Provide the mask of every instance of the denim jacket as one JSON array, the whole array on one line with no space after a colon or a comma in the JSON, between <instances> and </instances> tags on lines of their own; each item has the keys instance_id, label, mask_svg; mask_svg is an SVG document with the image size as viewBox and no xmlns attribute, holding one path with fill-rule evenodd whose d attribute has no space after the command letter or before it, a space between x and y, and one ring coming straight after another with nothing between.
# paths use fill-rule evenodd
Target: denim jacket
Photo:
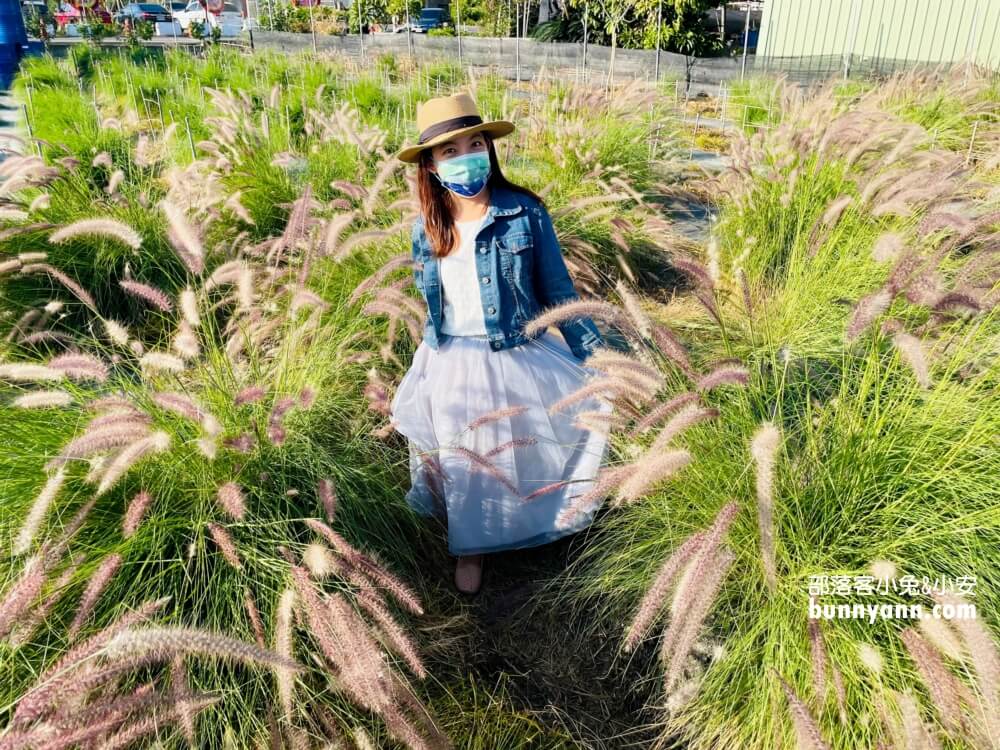
<instances>
[{"instance_id":1,"label":"denim jacket","mask_svg":"<svg viewBox=\"0 0 1000 750\"><path fill-rule=\"evenodd\" d=\"M487 336L493 351L513 347L529 342L523 330L524 324L547 308L579 297L568 271L548 212L540 202L526 194L499 186L490 186L490 204L488 212L474 242L475 260ZM420 215L414 222L412 234L413 271L416 285L427 305L428 313L423 332L424 341L435 350L449 335L441 330L443 319L443 292L440 280L440 259L434 257ZM558 327L571 351L579 360L585 360L604 341L591 317L579 317L561 323Z\"/></svg>"}]
</instances>

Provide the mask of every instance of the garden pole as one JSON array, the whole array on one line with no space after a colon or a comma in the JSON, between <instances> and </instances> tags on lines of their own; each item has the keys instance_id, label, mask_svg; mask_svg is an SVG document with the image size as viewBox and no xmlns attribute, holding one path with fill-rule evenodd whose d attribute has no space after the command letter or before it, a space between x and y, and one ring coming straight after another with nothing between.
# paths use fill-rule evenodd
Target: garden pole
<instances>
[{"instance_id":1,"label":"garden pole","mask_svg":"<svg viewBox=\"0 0 1000 750\"><path fill-rule=\"evenodd\" d=\"M586 84L588 79L587 74L587 62L588 40L588 16L589 16L587 0L584 0L583 4L584 10L584 27L583 50L583 70L584 84Z\"/></svg>"},{"instance_id":2,"label":"garden pole","mask_svg":"<svg viewBox=\"0 0 1000 750\"><path fill-rule=\"evenodd\" d=\"M29 141L32 140L33 136L28 107L26 103L22 102L21 106L28 136ZM35 148L39 151L38 155L41 156L39 143L35 142Z\"/></svg>"},{"instance_id":3,"label":"garden pole","mask_svg":"<svg viewBox=\"0 0 1000 750\"><path fill-rule=\"evenodd\" d=\"M964 163L967 166L971 160L973 155L973 151L974 143L976 136L978 124L979 120L978 119L973 122L972 132L971 133L970 142Z\"/></svg>"},{"instance_id":4,"label":"garden pole","mask_svg":"<svg viewBox=\"0 0 1000 750\"><path fill-rule=\"evenodd\" d=\"M191 154L193 160L196 160L196 153L190 126L189 121L189 116L185 113L185 123Z\"/></svg>"},{"instance_id":5,"label":"garden pole","mask_svg":"<svg viewBox=\"0 0 1000 750\"><path fill-rule=\"evenodd\" d=\"M456 0L457 19L456 22L456 30L458 38L459 63L460 67L464 67L463 58L463 51L461 25L461 0Z\"/></svg>"},{"instance_id":6,"label":"garden pole","mask_svg":"<svg viewBox=\"0 0 1000 750\"><path fill-rule=\"evenodd\" d=\"M748 41L750 26L750 21L751 11L749 1L745 7L745 20L742 58L741 67L741 82L745 76L748 48Z\"/></svg>"},{"instance_id":7,"label":"garden pole","mask_svg":"<svg viewBox=\"0 0 1000 750\"><path fill-rule=\"evenodd\" d=\"M659 78L660 62L660 48L661 38L662 16L662 0L659 0L658 7L656 39L655 65L654 70L654 81L658 82Z\"/></svg>"}]
</instances>

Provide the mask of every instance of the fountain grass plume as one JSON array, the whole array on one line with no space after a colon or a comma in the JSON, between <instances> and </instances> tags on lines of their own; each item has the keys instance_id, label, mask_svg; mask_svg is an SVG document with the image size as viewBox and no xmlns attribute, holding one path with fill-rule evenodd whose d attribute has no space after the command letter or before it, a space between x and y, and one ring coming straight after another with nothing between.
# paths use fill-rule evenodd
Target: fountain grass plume
<instances>
[{"instance_id":1,"label":"fountain grass plume","mask_svg":"<svg viewBox=\"0 0 1000 750\"><path fill-rule=\"evenodd\" d=\"M968 658L955 630L948 620L929 617L918 618L917 625L923 636L945 657L960 662Z\"/></svg>"},{"instance_id":2,"label":"fountain grass plume","mask_svg":"<svg viewBox=\"0 0 1000 750\"><path fill-rule=\"evenodd\" d=\"M930 375L926 356L924 352L921 340L915 336L904 331L898 331L892 334L892 342L900 354L901 359L909 366L921 388L928 389L933 385Z\"/></svg>"},{"instance_id":3,"label":"fountain grass plume","mask_svg":"<svg viewBox=\"0 0 1000 750\"><path fill-rule=\"evenodd\" d=\"M202 629L180 626L146 626L142 627L128 627L120 630L103 645L100 652L111 661L130 660L149 655L159 659L169 659L178 654L189 654L223 659L253 665L263 665L299 671L305 668L296 661L250 643Z\"/></svg>"},{"instance_id":4,"label":"fountain grass plume","mask_svg":"<svg viewBox=\"0 0 1000 750\"><path fill-rule=\"evenodd\" d=\"M151 400L160 407L186 417L196 422L200 422L205 416L206 412L200 407L188 396L181 393L171 392L157 392L151 395Z\"/></svg>"},{"instance_id":5,"label":"fountain grass plume","mask_svg":"<svg viewBox=\"0 0 1000 750\"><path fill-rule=\"evenodd\" d=\"M572 496L570 504L561 510L556 520L556 526L561 529L572 525L578 515L589 511L588 506L593 506L625 481L631 470L629 466L604 466L599 470L590 490L581 494Z\"/></svg>"},{"instance_id":6,"label":"fountain grass plume","mask_svg":"<svg viewBox=\"0 0 1000 750\"><path fill-rule=\"evenodd\" d=\"M170 601L170 597L163 597L143 604L135 610L125 613L93 635L73 646L42 672L32 687L18 699L11 723L11 727L23 727L51 710L65 691L74 691L76 687L76 670L89 664L91 657L100 652L104 645L119 632L152 617Z\"/></svg>"},{"instance_id":7,"label":"fountain grass plume","mask_svg":"<svg viewBox=\"0 0 1000 750\"><path fill-rule=\"evenodd\" d=\"M202 242L184 214L183 210L172 201L164 199L158 205L167 217L169 225L168 238L181 259L192 274L199 275L204 269L204 261L205 251Z\"/></svg>"},{"instance_id":8,"label":"fountain grass plume","mask_svg":"<svg viewBox=\"0 0 1000 750\"><path fill-rule=\"evenodd\" d=\"M169 706L155 714L141 718L110 736L104 739L101 750L119 750L134 744L139 739L162 728L165 723L177 720L181 712L181 706ZM192 698L185 702L184 710L193 713L205 710L222 700L220 696L208 695L203 697Z\"/></svg>"},{"instance_id":9,"label":"fountain grass plume","mask_svg":"<svg viewBox=\"0 0 1000 750\"><path fill-rule=\"evenodd\" d=\"M68 629L68 636L72 640L82 627L93 610L96 603L111 579L115 574L123 561L122 555L118 553L111 553L104 558L89 580L73 620Z\"/></svg>"},{"instance_id":10,"label":"fountain grass plume","mask_svg":"<svg viewBox=\"0 0 1000 750\"><path fill-rule=\"evenodd\" d=\"M681 449L663 452L650 451L630 466L631 471L629 477L618 487L615 504L634 502L642 495L650 490L656 484L673 475L693 460L691 454L686 450Z\"/></svg>"},{"instance_id":11,"label":"fountain grass plume","mask_svg":"<svg viewBox=\"0 0 1000 750\"><path fill-rule=\"evenodd\" d=\"M293 648L293 611L296 604L296 597L295 590L287 587L280 595L275 617L275 640L274 651L286 659L290 660L294 659ZM294 671L284 667L278 667L276 671L277 675L278 690L284 723L290 723L292 719L294 694Z\"/></svg>"},{"instance_id":12,"label":"fountain grass plume","mask_svg":"<svg viewBox=\"0 0 1000 750\"><path fill-rule=\"evenodd\" d=\"M731 385L746 386L749 381L749 372L743 366L723 365L697 380L694 388L699 392L706 392L714 389L722 385Z\"/></svg>"},{"instance_id":13,"label":"fountain grass plume","mask_svg":"<svg viewBox=\"0 0 1000 750\"><path fill-rule=\"evenodd\" d=\"M608 375L623 374L627 373L641 379L650 389L658 390L666 384L661 372L654 367L626 354L603 347L599 347L587 358L587 366L603 371Z\"/></svg>"},{"instance_id":14,"label":"fountain grass plume","mask_svg":"<svg viewBox=\"0 0 1000 750\"><path fill-rule=\"evenodd\" d=\"M424 609L415 593L397 577L388 571L372 553L364 553L352 545L342 536L325 523L316 519L303 519L307 525L326 539L344 560L355 567L377 584L387 589L402 604L413 613L419 615L424 614Z\"/></svg>"},{"instance_id":15,"label":"fountain grass plume","mask_svg":"<svg viewBox=\"0 0 1000 750\"><path fill-rule=\"evenodd\" d=\"M947 669L936 651L913 627L902 629L900 636L928 691L944 726L954 733L962 730L962 710L960 702L961 689L956 679Z\"/></svg>"},{"instance_id":16,"label":"fountain grass plume","mask_svg":"<svg viewBox=\"0 0 1000 750\"><path fill-rule=\"evenodd\" d=\"M719 414L719 410L704 407L692 402L681 408L666 424L659 432L648 450L658 452L664 450L677 437L687 429L703 421L716 418Z\"/></svg>"},{"instance_id":17,"label":"fountain grass plume","mask_svg":"<svg viewBox=\"0 0 1000 750\"><path fill-rule=\"evenodd\" d=\"M557 491L567 486L571 483L570 480L560 480L545 485L521 497L522 502L529 502L538 497L543 496L552 492Z\"/></svg>"},{"instance_id":18,"label":"fountain grass plume","mask_svg":"<svg viewBox=\"0 0 1000 750\"><path fill-rule=\"evenodd\" d=\"M208 522L207 527L212 538L228 563L236 570L243 570L243 565L239 556L236 544L226 529L220 525L213 522Z\"/></svg>"},{"instance_id":19,"label":"fountain grass plume","mask_svg":"<svg viewBox=\"0 0 1000 750\"><path fill-rule=\"evenodd\" d=\"M163 431L157 431L128 444L119 452L101 476L96 492L98 496L102 495L110 489L135 463L148 454L166 451L171 441L170 435Z\"/></svg>"},{"instance_id":20,"label":"fountain grass plume","mask_svg":"<svg viewBox=\"0 0 1000 750\"><path fill-rule=\"evenodd\" d=\"M497 445L482 455L488 459L506 451L516 448L530 447L536 445L538 442L537 438L533 436L518 438L514 438ZM528 499L527 497L522 499Z\"/></svg>"},{"instance_id":21,"label":"fountain grass plume","mask_svg":"<svg viewBox=\"0 0 1000 750\"><path fill-rule=\"evenodd\" d=\"M667 399L649 410L647 414L637 422L629 434L629 437L634 438L650 430L663 420L687 405L695 403L699 398L699 394L692 392L685 392Z\"/></svg>"},{"instance_id":22,"label":"fountain grass plume","mask_svg":"<svg viewBox=\"0 0 1000 750\"><path fill-rule=\"evenodd\" d=\"M41 550L26 561L20 576L7 591L0 605L0 637L6 637L14 627L19 619L27 612L41 592L47 578L47 556L45 550Z\"/></svg>"},{"instance_id":23,"label":"fountain grass plume","mask_svg":"<svg viewBox=\"0 0 1000 750\"><path fill-rule=\"evenodd\" d=\"M798 742L798 747L802 750L830 750L830 746L825 741L820 733L816 720L788 682L772 667L769 667L770 672L778 679L787 699Z\"/></svg>"},{"instance_id":24,"label":"fountain grass plume","mask_svg":"<svg viewBox=\"0 0 1000 750\"><path fill-rule=\"evenodd\" d=\"M661 352L678 366L687 377L692 378L696 376L687 351L676 335L665 325L658 323L653 325L652 334L653 338Z\"/></svg>"},{"instance_id":25,"label":"fountain grass plume","mask_svg":"<svg viewBox=\"0 0 1000 750\"><path fill-rule=\"evenodd\" d=\"M894 296L888 287L884 287L860 300L854 310L846 331L846 340L852 341L858 338L873 321L888 310Z\"/></svg>"},{"instance_id":26,"label":"fountain grass plume","mask_svg":"<svg viewBox=\"0 0 1000 750\"><path fill-rule=\"evenodd\" d=\"M888 232L879 236L872 248L871 254L874 260L879 263L886 263L897 259L903 251L904 245L904 240L898 233L892 232Z\"/></svg>"},{"instance_id":27,"label":"fountain grass plume","mask_svg":"<svg viewBox=\"0 0 1000 750\"><path fill-rule=\"evenodd\" d=\"M628 652L632 651L648 630L665 601L668 590L676 580L678 574L705 541L706 536L705 532L696 532L690 536L663 562L646 591L630 624L624 640L624 650Z\"/></svg>"},{"instance_id":28,"label":"fountain grass plume","mask_svg":"<svg viewBox=\"0 0 1000 750\"><path fill-rule=\"evenodd\" d=\"M692 593L693 584L691 580L682 583L677 593L679 600L673 610L675 614L684 614L672 618L670 626L664 636L660 654L664 667L664 682L666 691L671 692L681 677L683 662L694 645L698 634L715 601L716 596L735 557L735 553L723 546L709 553L706 547L701 549L693 560L689 563L691 576L702 575L698 580L701 589ZM708 569L701 568L703 562L709 563Z\"/></svg>"},{"instance_id":29,"label":"fountain grass plume","mask_svg":"<svg viewBox=\"0 0 1000 750\"><path fill-rule=\"evenodd\" d=\"M52 582L48 594L42 601L32 608L25 618L21 620L9 636L9 641L14 648L18 648L29 640L39 625L46 621L55 604L59 601L65 592L65 588L78 570L82 556L78 554L72 560L56 580Z\"/></svg>"},{"instance_id":30,"label":"fountain grass plume","mask_svg":"<svg viewBox=\"0 0 1000 750\"><path fill-rule=\"evenodd\" d=\"M622 327L626 330L631 330L631 320L623 309L608 302L596 299L571 299L551 307L547 310L527 322L524 326L524 333L527 337L532 338L543 332L550 326L556 325L581 318L594 317Z\"/></svg>"},{"instance_id":31,"label":"fountain grass plume","mask_svg":"<svg viewBox=\"0 0 1000 750\"><path fill-rule=\"evenodd\" d=\"M512 406L497 408L472 420L465 429L471 432L489 423L506 419L524 414L529 408L524 405L516 405Z\"/></svg>"},{"instance_id":32,"label":"fountain grass plume","mask_svg":"<svg viewBox=\"0 0 1000 750\"><path fill-rule=\"evenodd\" d=\"M723 537L732 523L740 507L735 501L731 501L720 509L713 523L705 533L705 538L688 564L690 568L688 580L689 584L675 593L676 611L682 616L672 618L659 652L664 665L667 690L671 689L680 672L681 663L687 652L678 651L680 646L689 645L686 640L700 625L700 621L694 624L694 630L687 628L686 621L691 614L699 612L704 618L711 604L708 595L713 599L715 594L706 583L710 572L717 573L722 566L712 562L723 562L722 558L715 558ZM697 581L698 589L691 585L691 581ZM715 585L721 585L721 576ZM701 602L696 609L695 602Z\"/></svg>"},{"instance_id":33,"label":"fountain grass plume","mask_svg":"<svg viewBox=\"0 0 1000 750\"><path fill-rule=\"evenodd\" d=\"M776 592L777 580L775 557L774 499L774 473L775 457L781 441L781 434L772 423L764 423L756 432L751 442L750 451L756 465L756 489L761 553L767 585L772 593Z\"/></svg>"},{"instance_id":34,"label":"fountain grass plume","mask_svg":"<svg viewBox=\"0 0 1000 750\"><path fill-rule=\"evenodd\" d=\"M428 674L417 648L410 638L393 618L386 607L383 599L374 589L365 588L358 591L356 595L359 604L372 615L388 642L386 645L404 659L416 676L422 679Z\"/></svg>"},{"instance_id":35,"label":"fountain grass plume","mask_svg":"<svg viewBox=\"0 0 1000 750\"><path fill-rule=\"evenodd\" d=\"M262 386L256 385L254 386L249 386L239 391L234 398L233 402L236 407L247 403L252 403L260 400L266 395L266 391Z\"/></svg>"},{"instance_id":36,"label":"fountain grass plume","mask_svg":"<svg viewBox=\"0 0 1000 750\"><path fill-rule=\"evenodd\" d=\"M503 487L516 496L520 496L519 490L497 465L489 459L475 451L459 445L460 446L450 446L446 449L463 457L468 460L470 468L475 471L480 471L496 479Z\"/></svg>"},{"instance_id":37,"label":"fountain grass plume","mask_svg":"<svg viewBox=\"0 0 1000 750\"><path fill-rule=\"evenodd\" d=\"M808 619L807 626L809 635L813 684L813 689L817 711L822 708L828 687L826 676L826 667L829 659L825 647L820 620Z\"/></svg>"},{"instance_id":38,"label":"fountain grass plume","mask_svg":"<svg viewBox=\"0 0 1000 750\"><path fill-rule=\"evenodd\" d=\"M63 379L64 375L60 370L41 365L26 363L1 363L0 368L0 379L15 381L25 381L32 382Z\"/></svg>"},{"instance_id":39,"label":"fountain grass plume","mask_svg":"<svg viewBox=\"0 0 1000 750\"><path fill-rule=\"evenodd\" d=\"M135 417L130 414L120 415L98 422L91 422L83 434L64 445L59 454L50 460L45 466L46 470L52 470L62 466L70 460L85 458L94 454L125 447L152 434L147 417Z\"/></svg>"},{"instance_id":40,"label":"fountain grass plume","mask_svg":"<svg viewBox=\"0 0 1000 750\"><path fill-rule=\"evenodd\" d=\"M60 465L51 476L49 476L32 506L19 532L12 548L12 552L16 555L24 554L29 548L41 525L48 510L59 491L65 479L65 467Z\"/></svg>"},{"instance_id":41,"label":"fountain grass plume","mask_svg":"<svg viewBox=\"0 0 1000 750\"><path fill-rule=\"evenodd\" d=\"M116 240L134 249L139 249L142 245L142 238L135 230L122 222L111 218L91 218L80 220L60 228L49 235L48 242L55 244L60 244L84 235L95 235Z\"/></svg>"},{"instance_id":42,"label":"fountain grass plume","mask_svg":"<svg viewBox=\"0 0 1000 750\"><path fill-rule=\"evenodd\" d=\"M244 520L246 513L246 504L243 495L243 491L237 483L231 481L222 485L217 489L216 498L221 508L235 520Z\"/></svg>"},{"instance_id":43,"label":"fountain grass plume","mask_svg":"<svg viewBox=\"0 0 1000 750\"><path fill-rule=\"evenodd\" d=\"M319 480L317 488L317 494L320 500L328 522L332 522L336 511L337 503L337 498L336 487L332 478L326 477Z\"/></svg>"},{"instance_id":44,"label":"fountain grass plume","mask_svg":"<svg viewBox=\"0 0 1000 750\"><path fill-rule=\"evenodd\" d=\"M402 253L389 259L373 274L363 280L354 289L348 299L348 304L354 304L368 291L382 284L382 282L398 269L412 267L413 261L409 253Z\"/></svg>"},{"instance_id":45,"label":"fountain grass plume","mask_svg":"<svg viewBox=\"0 0 1000 750\"><path fill-rule=\"evenodd\" d=\"M26 393L19 396L11 401L11 406L22 408L45 408L66 407L73 403L73 397L70 393L60 390L46 390Z\"/></svg>"},{"instance_id":46,"label":"fountain grass plume","mask_svg":"<svg viewBox=\"0 0 1000 750\"><path fill-rule=\"evenodd\" d=\"M131 280L122 279L118 281L121 288L138 298L144 300L158 309L168 313L173 311L173 304L168 296L161 290L148 284L143 283Z\"/></svg>"},{"instance_id":47,"label":"fountain grass plume","mask_svg":"<svg viewBox=\"0 0 1000 750\"><path fill-rule=\"evenodd\" d=\"M1000 737L1000 649L987 627L978 615L978 606L975 617L956 617L953 621L954 626L961 636L966 650L975 669L977 689L983 703L989 733L995 738ZM934 594L935 600L940 604L948 604L954 607L969 606L969 602L963 597L949 592Z\"/></svg>"},{"instance_id":48,"label":"fountain grass plume","mask_svg":"<svg viewBox=\"0 0 1000 750\"><path fill-rule=\"evenodd\" d=\"M582 385L556 401L548 407L547 413L554 414L563 411L573 405L595 397L607 396L608 392L616 390L616 381L611 378L598 378Z\"/></svg>"},{"instance_id":49,"label":"fountain grass plume","mask_svg":"<svg viewBox=\"0 0 1000 750\"><path fill-rule=\"evenodd\" d=\"M338 560L327 546L319 543L309 543L304 549L302 555L303 562L312 576L319 581L334 574L343 575L348 575L348 567Z\"/></svg>"}]
</instances>

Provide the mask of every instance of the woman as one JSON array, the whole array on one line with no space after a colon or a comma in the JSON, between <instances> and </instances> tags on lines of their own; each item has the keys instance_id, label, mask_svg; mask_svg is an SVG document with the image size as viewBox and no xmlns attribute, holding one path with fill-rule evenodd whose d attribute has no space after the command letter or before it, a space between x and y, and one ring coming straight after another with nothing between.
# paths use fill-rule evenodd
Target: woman
<instances>
[{"instance_id":1,"label":"woman","mask_svg":"<svg viewBox=\"0 0 1000 750\"><path fill-rule=\"evenodd\" d=\"M567 270L547 209L535 192L508 182L500 172L493 140L514 131L510 121L483 121L471 96L464 92L428 100L417 108L418 142L397 152L401 161L418 164L417 180L421 210L412 230L413 276L429 311L422 339L391 403L391 419L409 441L411 486L406 499L418 512L447 522L449 552L458 557L454 580L459 591L473 593L479 590L484 553L537 546L582 529L592 521L594 509L560 517L576 497L590 490L607 450L606 432L576 424L577 411L611 412L611 404L591 398L549 412L550 406L579 388L594 370L581 364L604 341L591 318L574 318L559 324L561 338L550 329L530 339L523 332L524 324L550 307L579 298Z\"/></svg>"}]
</instances>

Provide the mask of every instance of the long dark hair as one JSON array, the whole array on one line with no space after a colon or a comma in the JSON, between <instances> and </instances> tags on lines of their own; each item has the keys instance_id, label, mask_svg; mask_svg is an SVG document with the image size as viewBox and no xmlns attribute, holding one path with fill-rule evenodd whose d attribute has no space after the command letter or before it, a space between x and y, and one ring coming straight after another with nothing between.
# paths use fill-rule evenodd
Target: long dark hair
<instances>
[{"instance_id":1,"label":"long dark hair","mask_svg":"<svg viewBox=\"0 0 1000 750\"><path fill-rule=\"evenodd\" d=\"M448 189L439 182L429 168L434 162L431 147L420 152L417 177L418 194L424 221L424 228L433 254L437 257L444 257L450 254L458 238L453 219L453 209L457 207L455 200ZM491 171L487 184L491 194L495 188L505 188L526 194L542 202L542 198L528 188L512 183L502 174L497 158L493 139L487 132L482 133L487 142Z\"/></svg>"}]
</instances>

